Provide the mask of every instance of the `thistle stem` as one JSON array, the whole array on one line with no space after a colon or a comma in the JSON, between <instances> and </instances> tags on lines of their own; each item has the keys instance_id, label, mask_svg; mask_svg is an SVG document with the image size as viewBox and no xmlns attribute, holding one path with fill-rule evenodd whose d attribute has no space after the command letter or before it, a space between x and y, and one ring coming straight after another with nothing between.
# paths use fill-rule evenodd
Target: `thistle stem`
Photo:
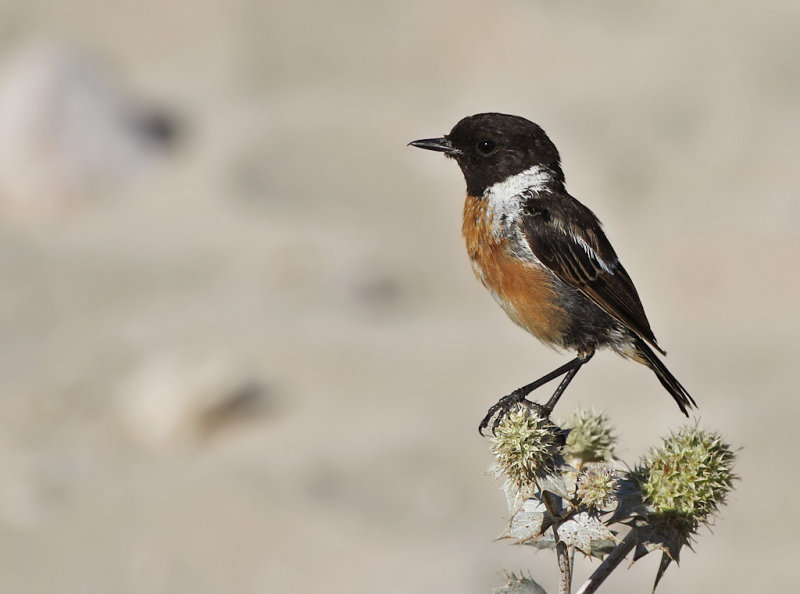
<instances>
[{"instance_id":1,"label":"thistle stem","mask_svg":"<svg viewBox=\"0 0 800 594\"><path fill-rule=\"evenodd\" d=\"M558 527L561 523L561 513L558 497L547 491L542 492L542 500L553 519L552 531L556 545L557 560L560 574L559 594L570 594L572 583L572 561L569 549L565 543L559 539L558 531Z\"/></svg>"},{"instance_id":2,"label":"thistle stem","mask_svg":"<svg viewBox=\"0 0 800 594\"><path fill-rule=\"evenodd\" d=\"M632 529L622 541L618 544L597 569L587 580L575 594L593 594L610 574L633 548L635 546L636 538L634 531Z\"/></svg>"},{"instance_id":3,"label":"thistle stem","mask_svg":"<svg viewBox=\"0 0 800 594\"><path fill-rule=\"evenodd\" d=\"M570 561L570 557L567 545L558 539L557 530L554 525L553 530L556 541L556 550L560 575L559 594L570 594L572 581L572 567Z\"/></svg>"}]
</instances>

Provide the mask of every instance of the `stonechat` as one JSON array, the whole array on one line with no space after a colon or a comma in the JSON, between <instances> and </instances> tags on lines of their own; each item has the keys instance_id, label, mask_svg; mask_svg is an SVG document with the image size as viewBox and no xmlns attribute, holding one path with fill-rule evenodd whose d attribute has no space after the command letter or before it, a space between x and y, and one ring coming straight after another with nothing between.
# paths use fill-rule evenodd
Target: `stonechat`
<instances>
[{"instance_id":1,"label":"stonechat","mask_svg":"<svg viewBox=\"0 0 800 594\"><path fill-rule=\"evenodd\" d=\"M511 320L546 344L577 354L576 358L543 377L514 391L491 407L478 428L482 433L494 416L493 431L504 414L534 390L559 377L564 376L551 398L541 409L548 416L571 380L598 348L608 348L651 369L685 415L697 403L652 350L667 354L657 343L634 284L618 258L594 213L567 192L559 153L542 128L525 118L497 113L483 113L464 118L444 137L412 141L411 146L441 152L458 163L465 178L467 194L464 209L462 230L473 271Z\"/></svg>"}]
</instances>

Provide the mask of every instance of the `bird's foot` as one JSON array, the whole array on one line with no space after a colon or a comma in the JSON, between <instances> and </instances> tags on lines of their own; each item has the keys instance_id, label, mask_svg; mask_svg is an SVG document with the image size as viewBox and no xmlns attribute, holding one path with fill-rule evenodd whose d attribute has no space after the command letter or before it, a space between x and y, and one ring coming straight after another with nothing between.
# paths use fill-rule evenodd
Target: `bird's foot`
<instances>
[{"instance_id":1,"label":"bird's foot","mask_svg":"<svg viewBox=\"0 0 800 594\"><path fill-rule=\"evenodd\" d=\"M526 393L520 389L513 392L503 397L495 404L488 409L487 413L479 425L479 435L484 436L483 432L488 426L491 421L491 434L495 436L497 428L504 417L517 405L522 405L535 410L545 417L549 416L549 411L544 407L525 398Z\"/></svg>"}]
</instances>

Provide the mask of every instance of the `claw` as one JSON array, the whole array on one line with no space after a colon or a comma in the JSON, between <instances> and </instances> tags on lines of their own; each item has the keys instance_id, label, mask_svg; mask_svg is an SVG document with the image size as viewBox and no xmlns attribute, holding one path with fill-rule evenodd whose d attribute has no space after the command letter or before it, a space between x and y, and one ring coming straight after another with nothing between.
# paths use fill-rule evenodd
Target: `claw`
<instances>
[{"instance_id":1,"label":"claw","mask_svg":"<svg viewBox=\"0 0 800 594\"><path fill-rule=\"evenodd\" d=\"M479 425L479 435L484 436L483 432L487 427L496 414L500 411L494 423L492 423L491 433L494 437L495 432L500 420L510 409L514 405L524 398L520 396L517 392L513 392L503 397L495 404L490 407Z\"/></svg>"},{"instance_id":2,"label":"claw","mask_svg":"<svg viewBox=\"0 0 800 594\"><path fill-rule=\"evenodd\" d=\"M593 355L593 351L589 353L574 359L535 381L514 391L510 394L501 398L496 404L489 408L488 412L479 425L479 435L484 436L483 432L496 413L498 415L492 424L492 435L496 435L496 428L514 405L523 403L531 408L536 407L541 416L549 417L562 394L578 371ZM528 401L525 397L536 389L562 375L565 376L549 400L544 406Z\"/></svg>"},{"instance_id":3,"label":"claw","mask_svg":"<svg viewBox=\"0 0 800 594\"><path fill-rule=\"evenodd\" d=\"M490 407L479 425L479 435L484 436L483 432L488 426L490 422L494 419L491 425L491 435L495 437L497 428L505 416L517 405L522 405L539 410L545 416L549 416L549 412L545 408L538 404L527 400L523 392L517 390L503 397L495 404Z\"/></svg>"}]
</instances>

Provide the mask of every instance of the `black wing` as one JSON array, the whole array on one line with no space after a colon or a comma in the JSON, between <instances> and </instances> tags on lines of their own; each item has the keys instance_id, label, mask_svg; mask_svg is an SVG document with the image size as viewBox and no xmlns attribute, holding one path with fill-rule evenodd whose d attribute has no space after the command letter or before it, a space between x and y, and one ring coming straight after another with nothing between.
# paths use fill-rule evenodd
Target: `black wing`
<instances>
[{"instance_id":1,"label":"black wing","mask_svg":"<svg viewBox=\"0 0 800 594\"><path fill-rule=\"evenodd\" d=\"M602 230L600 222L590 210L568 195L561 195L557 197L541 197L531 198L526 205L522 227L533 254L562 281L579 290L605 311L652 345L663 354L651 329L636 289Z\"/></svg>"}]
</instances>

